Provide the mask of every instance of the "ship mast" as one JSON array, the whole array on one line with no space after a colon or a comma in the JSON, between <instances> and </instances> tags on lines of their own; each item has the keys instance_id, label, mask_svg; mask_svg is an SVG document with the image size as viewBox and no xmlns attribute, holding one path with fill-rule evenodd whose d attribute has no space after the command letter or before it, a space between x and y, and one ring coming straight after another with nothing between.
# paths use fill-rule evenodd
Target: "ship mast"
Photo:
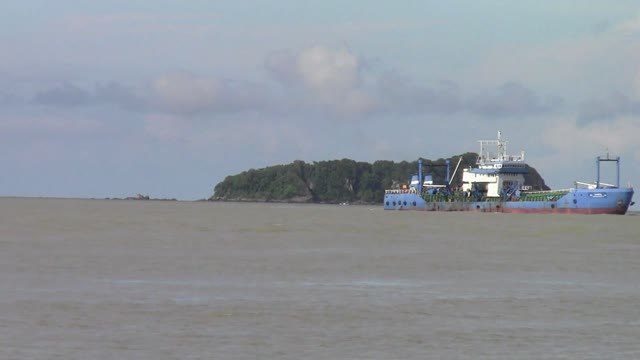
<instances>
[{"instance_id":1,"label":"ship mast","mask_svg":"<svg viewBox=\"0 0 640 360\"><path fill-rule=\"evenodd\" d=\"M497 140L479 140L480 146L480 154L477 163L479 165L493 164L497 162L510 161L524 161L524 150L519 156L515 155L507 155L507 145L508 141L502 140L501 135L501 131L498 131L497 136ZM495 146L497 153L493 154L490 150Z\"/></svg>"},{"instance_id":2,"label":"ship mast","mask_svg":"<svg viewBox=\"0 0 640 360\"><path fill-rule=\"evenodd\" d=\"M499 160L501 161L505 159L506 155L506 140L504 143L501 139L501 131L498 131L497 143L498 153L497 155Z\"/></svg>"}]
</instances>

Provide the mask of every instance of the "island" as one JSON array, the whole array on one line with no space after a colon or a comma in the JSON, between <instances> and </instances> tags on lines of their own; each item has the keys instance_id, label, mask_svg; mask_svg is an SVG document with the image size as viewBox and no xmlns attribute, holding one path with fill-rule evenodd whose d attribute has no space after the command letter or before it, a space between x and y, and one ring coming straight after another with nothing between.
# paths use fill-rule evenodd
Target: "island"
<instances>
[{"instance_id":1,"label":"island","mask_svg":"<svg viewBox=\"0 0 640 360\"><path fill-rule=\"evenodd\" d=\"M239 174L228 176L214 187L214 192L208 201L267 202L338 204L381 204L385 189L399 188L409 180L413 174L417 173L417 161L397 161L379 160L372 163L360 162L349 159L307 162L297 160L289 164L271 166L259 169L250 169ZM475 164L478 154L471 152L450 157L450 172L453 177L452 186L457 186L461 183L462 169L470 167ZM434 183L444 183L446 175L445 158L435 160L423 160L425 174L432 175ZM525 178L525 185L529 185L536 190L550 190L535 168L529 167L529 171ZM454 173L455 166L461 158L458 170Z\"/></svg>"}]
</instances>

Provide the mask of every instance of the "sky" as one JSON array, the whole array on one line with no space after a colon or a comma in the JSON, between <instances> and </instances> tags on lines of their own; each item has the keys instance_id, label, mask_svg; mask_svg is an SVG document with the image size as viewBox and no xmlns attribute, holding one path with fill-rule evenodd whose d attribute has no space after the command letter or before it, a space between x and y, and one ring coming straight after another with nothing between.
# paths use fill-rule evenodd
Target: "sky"
<instances>
[{"instance_id":1,"label":"sky","mask_svg":"<svg viewBox=\"0 0 640 360\"><path fill-rule=\"evenodd\" d=\"M638 1L459 0L455 1L408 0L397 2L314 0L192 1L135 0L85 1L4 0L0 7L0 196L106 198L144 194L156 198L201 199L210 197L217 182L242 171L300 160L308 162L348 158L358 161L436 159L479 150L478 139L494 139L500 130L512 154L524 150L526 159L553 188L570 188L575 181L596 181L596 155L621 156L621 183L640 186L640 6ZM606 163L602 179L615 181L615 168Z\"/></svg>"}]
</instances>

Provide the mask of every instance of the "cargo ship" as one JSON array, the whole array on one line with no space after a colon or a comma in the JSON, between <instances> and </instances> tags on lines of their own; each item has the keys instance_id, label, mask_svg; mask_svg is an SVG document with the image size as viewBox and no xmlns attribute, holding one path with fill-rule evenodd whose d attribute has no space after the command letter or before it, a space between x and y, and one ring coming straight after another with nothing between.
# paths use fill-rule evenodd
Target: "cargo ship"
<instances>
[{"instance_id":1,"label":"cargo ship","mask_svg":"<svg viewBox=\"0 0 640 360\"><path fill-rule=\"evenodd\" d=\"M607 155L596 157L597 173L596 181L591 183L576 181L571 188L552 190L538 190L525 183L525 175L529 170L523 151L516 155L507 155L507 141L503 140L499 131L497 140L479 140L480 150L475 167L462 169L462 182L453 187L451 183L460 165L460 160L456 166L453 175L449 177L451 161L446 161L446 175L444 184L434 184L432 176L423 174L423 159L418 159L418 173L412 176L411 181L397 189L385 190L383 206L385 210L459 211L495 212L506 213L556 213L579 214L625 214L632 205L633 189L630 185L626 187L620 187L620 158ZM602 183L600 175L602 162L616 162L616 184Z\"/></svg>"}]
</instances>

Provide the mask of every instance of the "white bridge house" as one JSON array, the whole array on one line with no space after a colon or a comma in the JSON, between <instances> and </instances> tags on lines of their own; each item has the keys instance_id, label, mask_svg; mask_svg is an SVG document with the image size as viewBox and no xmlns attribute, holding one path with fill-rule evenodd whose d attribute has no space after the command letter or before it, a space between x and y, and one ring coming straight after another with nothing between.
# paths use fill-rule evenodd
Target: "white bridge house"
<instances>
[{"instance_id":1,"label":"white bridge house","mask_svg":"<svg viewBox=\"0 0 640 360\"><path fill-rule=\"evenodd\" d=\"M519 155L507 155L507 141L501 140L501 133L498 132L498 140L480 140L480 153L476 163L478 168L463 169L462 180L462 190L468 192L478 191L490 198L494 197L496 198L500 197L503 190L515 187L521 190L529 190L531 186L524 186L525 179L524 176L528 171L527 165L524 159L524 151Z\"/></svg>"}]
</instances>

